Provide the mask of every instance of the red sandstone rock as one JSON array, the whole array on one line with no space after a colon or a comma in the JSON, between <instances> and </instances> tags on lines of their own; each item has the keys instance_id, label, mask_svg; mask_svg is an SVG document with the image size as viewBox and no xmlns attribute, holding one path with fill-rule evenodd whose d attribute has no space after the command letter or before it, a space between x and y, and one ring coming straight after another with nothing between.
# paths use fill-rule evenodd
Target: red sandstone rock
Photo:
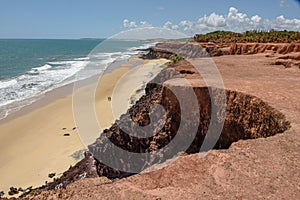
<instances>
[{"instance_id":1,"label":"red sandstone rock","mask_svg":"<svg viewBox=\"0 0 300 200\"><path fill-rule=\"evenodd\" d=\"M233 135L249 132L251 138L263 137L284 131L288 126L283 113L291 123L292 128L283 133L267 138L252 140L241 140L232 144L228 150L213 150L203 160L196 154L182 156L169 162L154 166L158 170L135 175L112 183L98 179L86 179L73 183L65 190L46 191L28 198L43 199L55 198L59 197L65 199L114 199L118 198L129 199L180 199L185 198L194 199L198 198L219 199L269 198L276 199L297 199L300 195L300 191L298 186L300 174L299 170L300 162L299 152L300 142L299 136L300 130L300 112L299 95L300 81L298 75L299 71L287 70L271 65L277 58L265 58L263 54L250 56L226 56L214 58L222 76L227 90L229 103L227 119L229 123L224 127L232 130L230 123L234 122L243 128L235 131L227 131L224 135L224 140L232 139ZM147 112L141 108L151 101L166 101L164 104L170 107L175 101L169 98L168 92L150 85L146 88L150 96L141 99L131 111L134 119L146 119L141 123L147 123ZM174 67L187 78L195 78L195 72L182 62ZM149 150L153 150L168 141L163 139L168 132L163 132L161 136L149 142ZM115 126L105 132L107 136L118 139L114 142L121 141L113 134L119 134ZM164 76L157 78L162 80L165 76L179 78L173 70L167 69ZM134 148L131 150L138 151L132 144L121 143L126 148ZM244 115L236 115L239 109ZM204 103L199 104L203 106L208 106ZM160 98L162 93L166 97ZM254 115L248 113L259 113ZM192 150L197 148L191 146Z\"/></svg>"}]
</instances>

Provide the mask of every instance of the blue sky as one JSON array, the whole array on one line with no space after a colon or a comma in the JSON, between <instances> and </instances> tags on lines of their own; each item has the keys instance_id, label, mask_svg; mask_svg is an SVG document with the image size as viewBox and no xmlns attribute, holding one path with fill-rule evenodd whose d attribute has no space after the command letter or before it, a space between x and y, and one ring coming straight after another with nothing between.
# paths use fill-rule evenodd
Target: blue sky
<instances>
[{"instance_id":1,"label":"blue sky","mask_svg":"<svg viewBox=\"0 0 300 200\"><path fill-rule=\"evenodd\" d=\"M133 0L120 1L114 0L106 1L92 0L0 0L0 38L59 38L108 37L121 31L132 28L143 26L165 27L187 32L186 33L191 35L197 32L206 32L218 29L233 29L236 31L243 31L250 28L264 29L265 28L286 29L295 29L300 32L300 1L292 0L186 0L182 1L160 0L143 1Z\"/></svg>"}]
</instances>

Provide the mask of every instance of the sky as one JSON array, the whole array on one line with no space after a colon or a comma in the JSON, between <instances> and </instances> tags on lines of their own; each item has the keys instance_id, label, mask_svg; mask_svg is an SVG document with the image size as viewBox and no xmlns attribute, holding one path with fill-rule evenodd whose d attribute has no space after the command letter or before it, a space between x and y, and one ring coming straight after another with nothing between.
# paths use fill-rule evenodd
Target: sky
<instances>
[{"instance_id":1,"label":"sky","mask_svg":"<svg viewBox=\"0 0 300 200\"><path fill-rule=\"evenodd\" d=\"M300 31L300 0L208 0L150 0L111 0L107 1L99 0L0 0L0 38L106 38L125 30L143 27L162 27L177 30L191 36L197 33L204 33L216 30L229 30L239 32L255 29L264 30L272 29L281 30L291 30Z\"/></svg>"}]
</instances>

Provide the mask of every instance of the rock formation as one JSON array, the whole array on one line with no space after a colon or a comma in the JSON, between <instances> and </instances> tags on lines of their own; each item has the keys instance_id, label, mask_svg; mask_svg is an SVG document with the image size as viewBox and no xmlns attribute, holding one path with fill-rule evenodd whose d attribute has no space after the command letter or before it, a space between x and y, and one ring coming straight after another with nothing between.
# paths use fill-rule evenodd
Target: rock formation
<instances>
[{"instance_id":1,"label":"rock formation","mask_svg":"<svg viewBox=\"0 0 300 200\"><path fill-rule=\"evenodd\" d=\"M161 163L172 158L182 151L182 150L189 154L198 153L205 137L210 123L216 124L219 121L211 121L212 117L211 108L214 106L222 109L224 99L220 99L221 89L204 87L199 81L200 77L192 66L185 60L183 60L163 70L154 80L147 84L146 90L146 94L133 106L127 111L127 115L123 115L110 128L105 130L95 142L89 146L89 152L85 152L85 158L63 174L63 176L53 182L46 185L43 189L53 189L64 188L69 184L75 181L85 178L103 176L111 179L122 178L139 172L155 164ZM215 149L226 149L234 142L240 140L262 138L272 136L278 133L282 133L290 127L289 123L281 113L257 97L230 90L225 90L226 102L226 114L224 126L220 136L214 146ZM140 138L136 135L145 135L149 134L142 129L140 130L133 124L138 124L138 127L145 127L151 123L150 117L160 119L156 112L150 109L153 104L159 104L164 107L166 114L166 120L157 120L153 127L155 132L151 137ZM197 105L192 104L190 99L186 98L184 102L190 116L182 119L181 106L177 97L174 93L174 89L182 95L188 97L188 88L191 88L197 98ZM139 160L134 160L134 158L126 157L129 161L133 160L136 162L125 162L124 159L117 159L119 155L114 154L116 146L128 152L139 153L149 153L157 151L158 154L143 157ZM190 138L192 138L186 149L181 149L163 148L169 145L176 136L179 129L179 124L182 131L178 144L183 143ZM104 158L106 162L115 164L119 169L115 169L100 161ZM131 167L139 170L131 173L126 172ZM194 109L199 109L200 116L198 117ZM225 114L223 113L213 113L218 116ZM215 94L211 101L210 93ZM196 126L195 135L191 134ZM159 131L155 127L162 127ZM183 81L188 79L188 84Z\"/></svg>"}]
</instances>

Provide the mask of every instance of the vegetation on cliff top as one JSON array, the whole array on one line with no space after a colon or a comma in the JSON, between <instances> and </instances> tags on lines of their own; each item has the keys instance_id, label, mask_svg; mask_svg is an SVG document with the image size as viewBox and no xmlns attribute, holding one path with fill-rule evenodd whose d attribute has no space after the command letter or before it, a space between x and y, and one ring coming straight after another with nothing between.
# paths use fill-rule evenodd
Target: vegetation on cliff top
<instances>
[{"instance_id":1,"label":"vegetation on cliff top","mask_svg":"<svg viewBox=\"0 0 300 200\"><path fill-rule=\"evenodd\" d=\"M255 31L247 31L243 33L238 33L227 31L217 31L205 34L197 34L194 36L194 40L198 42L206 42L225 43L229 43L236 42L241 43L245 42L274 43L281 43L300 42L300 32L288 31L277 31L273 30L269 31L257 31L253 30Z\"/></svg>"},{"instance_id":2,"label":"vegetation on cliff top","mask_svg":"<svg viewBox=\"0 0 300 200\"><path fill-rule=\"evenodd\" d=\"M170 65L175 64L181 60L182 60L186 59L184 57L177 54L173 54L170 58L170 62L168 64Z\"/></svg>"}]
</instances>

